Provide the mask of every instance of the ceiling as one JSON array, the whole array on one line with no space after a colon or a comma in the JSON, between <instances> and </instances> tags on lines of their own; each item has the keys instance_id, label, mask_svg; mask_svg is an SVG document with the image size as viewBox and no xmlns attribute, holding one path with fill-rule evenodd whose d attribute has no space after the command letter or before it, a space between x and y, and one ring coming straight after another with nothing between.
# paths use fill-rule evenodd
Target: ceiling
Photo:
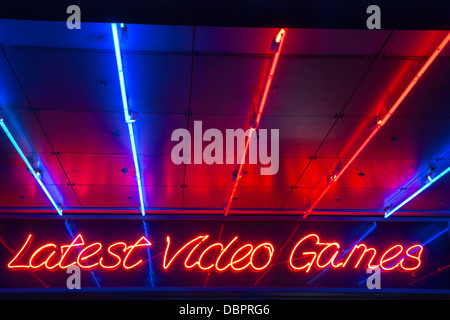
<instances>
[{"instance_id":1,"label":"ceiling","mask_svg":"<svg viewBox=\"0 0 450 320\"><path fill-rule=\"evenodd\" d=\"M64 214L120 213L139 214L139 198L129 137L124 117L110 25L105 23L82 23L82 30L68 30L64 22L0 20L0 113L23 151L43 173L43 182L57 201L63 204ZM326 185L328 177L339 164L344 164L367 137L371 126L399 96L447 33L443 31L289 29L261 121L259 129L279 129L279 172L274 175L260 175L261 164L245 165L246 174L240 181L229 213L298 214L308 208ZM194 121L202 121L203 129L216 128L220 130L246 128L263 88L273 54L269 47L278 29L139 25L128 25L127 40L121 43L125 78L131 108L138 113L135 124L137 148L144 184L146 209L150 213L210 212L221 214L232 187L233 164L173 164L171 152L176 143L170 140L174 129L185 128L193 133ZM333 187L325 195L311 215L323 213L338 215L384 215L384 209L393 200L404 199L408 191L418 187L424 172L432 166L450 164L450 47L446 47L395 113ZM0 131L0 213L56 213L4 133ZM394 215L450 216L450 176L445 176Z\"/></svg>"}]
</instances>

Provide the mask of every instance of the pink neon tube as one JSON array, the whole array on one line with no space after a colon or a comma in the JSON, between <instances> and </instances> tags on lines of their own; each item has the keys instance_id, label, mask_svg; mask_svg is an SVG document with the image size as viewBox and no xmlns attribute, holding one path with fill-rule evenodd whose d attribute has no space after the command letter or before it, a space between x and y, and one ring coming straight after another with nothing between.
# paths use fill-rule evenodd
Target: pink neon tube
<instances>
[{"instance_id":1,"label":"pink neon tube","mask_svg":"<svg viewBox=\"0 0 450 320\"><path fill-rule=\"evenodd\" d=\"M342 175L346 170L364 149L381 128L385 125L388 120L396 110L401 103L409 93L419 80L435 59L444 48L450 40L450 31L444 39L427 60L425 64L421 68L394 104L389 110L377 124L375 128L354 154L345 165L334 178L330 180L326 187L319 196L314 202L305 212L303 218L307 217L317 205L331 187Z\"/></svg>"},{"instance_id":2,"label":"pink neon tube","mask_svg":"<svg viewBox=\"0 0 450 320\"><path fill-rule=\"evenodd\" d=\"M280 29L275 37L275 42L279 44L278 51L274 54L269 72L264 89L260 102L256 116L255 120L255 124L252 131L250 130L248 138L246 142L243 154L238 168L237 175L232 188L230 196L225 208L225 216L227 216L237 188L237 186L241 177L244 163L246 156L248 152L249 144L251 140L253 134L257 128L260 122L267 98L271 85L272 81L277 65L280 56L286 33L286 29L282 28L284 29Z\"/></svg>"}]
</instances>

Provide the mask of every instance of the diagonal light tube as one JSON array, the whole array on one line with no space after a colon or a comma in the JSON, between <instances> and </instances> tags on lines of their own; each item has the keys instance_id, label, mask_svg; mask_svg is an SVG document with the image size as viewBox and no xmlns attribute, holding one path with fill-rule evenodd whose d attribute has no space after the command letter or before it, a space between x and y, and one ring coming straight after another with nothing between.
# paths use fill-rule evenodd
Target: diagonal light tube
<instances>
[{"instance_id":1,"label":"diagonal light tube","mask_svg":"<svg viewBox=\"0 0 450 320\"><path fill-rule=\"evenodd\" d=\"M65 223L65 225L66 229L73 240L75 240L75 237L73 232L71 228L68 220L66 218ZM91 274L98 287L102 287L101 286L99 282L92 269L90 268L89 267L89 271ZM77 246L77 247L80 253L81 251L82 253L82 249L81 248ZM86 261L85 264L87 265Z\"/></svg>"},{"instance_id":2,"label":"diagonal light tube","mask_svg":"<svg viewBox=\"0 0 450 320\"><path fill-rule=\"evenodd\" d=\"M359 239L354 242L353 246L343 252L339 258L337 260L338 262L349 252L355 247L373 231L376 227L376 223L374 223ZM331 263L329 266L320 273L317 275L307 283L309 285L327 271L332 267Z\"/></svg>"},{"instance_id":3,"label":"diagonal light tube","mask_svg":"<svg viewBox=\"0 0 450 320\"><path fill-rule=\"evenodd\" d=\"M61 206L58 204L56 202L51 195L43 183L40 177L36 171L32 166L22 151L14 138L7 127L4 122L4 120L0 115L0 125L17 151L27 166L30 172L37 181L40 186L54 207L60 216L62 216L63 212Z\"/></svg>"},{"instance_id":4,"label":"diagonal light tube","mask_svg":"<svg viewBox=\"0 0 450 320\"><path fill-rule=\"evenodd\" d=\"M429 187L435 182L438 180L450 171L450 167L449 167L443 171L435 177L430 180L427 180L427 183L409 197L401 203L391 210L386 211L385 216L383 217L387 218L391 215L397 211L406 204Z\"/></svg>"},{"instance_id":5,"label":"diagonal light tube","mask_svg":"<svg viewBox=\"0 0 450 320\"><path fill-rule=\"evenodd\" d=\"M423 247L427 245L434 240L439 237L443 234L449 231L449 227L447 227L447 228L439 232L430 238L422 244L422 248ZM367 278L366 278L358 283L358 285L360 285L365 282L371 277L382 272L383 271L379 270ZM388 268L389 268L395 265L400 261L405 258L407 257L405 256L403 256L403 257L397 260L388 266ZM414 252L418 250L416 249L412 251Z\"/></svg>"},{"instance_id":6,"label":"diagonal light tube","mask_svg":"<svg viewBox=\"0 0 450 320\"><path fill-rule=\"evenodd\" d=\"M125 119L128 127L129 134L132 150L133 158L136 174L137 183L138 187L140 204L140 208L142 216L145 216L145 209L143 191L142 181L138 159L133 125L134 121L130 116L130 111L128 105L125 83L124 78L124 74L121 53L120 48L118 31L116 23L111 23L114 45L114 49L116 58L122 101Z\"/></svg>"},{"instance_id":7,"label":"diagonal light tube","mask_svg":"<svg viewBox=\"0 0 450 320\"><path fill-rule=\"evenodd\" d=\"M382 118L377 121L376 126L368 137L363 143L340 171L337 175L332 176L332 177L325 188L314 202L304 213L303 218L307 217L317 205L331 187L342 175L346 170L359 155L376 134L381 129L403 101L428 68L447 44L450 40L450 31L440 44L417 73L410 83L403 92L386 114Z\"/></svg>"},{"instance_id":8,"label":"diagonal light tube","mask_svg":"<svg viewBox=\"0 0 450 320\"><path fill-rule=\"evenodd\" d=\"M152 289L154 286L153 273L152 262L152 258L149 246L147 246L146 249L147 249L147 253L149 265L149 272L150 282ZM148 231L147 222L146 220L142 220L143 225L144 229L144 234L147 240L148 238L149 240L149 235Z\"/></svg>"},{"instance_id":9,"label":"diagonal light tube","mask_svg":"<svg viewBox=\"0 0 450 320\"><path fill-rule=\"evenodd\" d=\"M252 136L255 132L260 122L261 118L274 75L281 52L285 37L286 33L286 29L283 28L279 30L274 39L272 45L275 45L277 48L272 60L271 66L269 72L261 99L259 105L258 111L255 115L254 123L250 129L249 133L239 165L233 186L231 191L230 196L224 209L225 216L227 216L237 188L237 186L242 176L243 165L244 165L246 156L248 152L249 146Z\"/></svg>"}]
</instances>

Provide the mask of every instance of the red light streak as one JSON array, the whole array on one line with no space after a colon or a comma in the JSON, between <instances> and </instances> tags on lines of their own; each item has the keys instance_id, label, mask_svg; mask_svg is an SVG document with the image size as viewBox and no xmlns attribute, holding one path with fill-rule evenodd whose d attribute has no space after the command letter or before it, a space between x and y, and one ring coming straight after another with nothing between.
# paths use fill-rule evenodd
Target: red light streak
<instances>
[{"instance_id":1,"label":"red light streak","mask_svg":"<svg viewBox=\"0 0 450 320\"><path fill-rule=\"evenodd\" d=\"M248 150L250 141L253 134L258 127L261 119L262 113L264 109L267 98L275 72L281 52L285 37L286 33L286 29L280 29L275 37L275 41L280 44L279 45L278 51L274 54L269 72L263 92L256 115L254 123L250 131L247 139L242 157L237 171L237 175L235 180L227 203L225 207L224 212L225 216L227 216L232 202L234 198L235 193L242 174L243 167Z\"/></svg>"},{"instance_id":2,"label":"red light streak","mask_svg":"<svg viewBox=\"0 0 450 320\"><path fill-rule=\"evenodd\" d=\"M336 178L329 181L326 188L323 190L319 196L313 203L304 213L303 218L307 217L317 205L334 183L336 183L341 176L359 155L378 132L386 123L389 119L406 97L422 76L439 54L444 48L450 40L450 31L440 44L435 50L432 54L427 60L425 64L423 65L409 84L390 109L388 111L381 119L377 121L376 126L371 133L361 145L354 154L339 172L336 177Z\"/></svg>"}]
</instances>

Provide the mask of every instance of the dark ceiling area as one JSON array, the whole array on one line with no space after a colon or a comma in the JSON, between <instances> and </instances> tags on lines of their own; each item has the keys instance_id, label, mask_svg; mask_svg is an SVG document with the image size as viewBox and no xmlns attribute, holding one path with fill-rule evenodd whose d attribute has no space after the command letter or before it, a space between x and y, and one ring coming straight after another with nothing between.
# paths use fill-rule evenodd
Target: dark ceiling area
<instances>
[{"instance_id":1,"label":"dark ceiling area","mask_svg":"<svg viewBox=\"0 0 450 320\"><path fill-rule=\"evenodd\" d=\"M69 30L64 22L0 20L0 111L5 123L28 159L42 173L42 181L63 209L65 215L101 213L112 214L139 214L139 198L131 146L123 113L121 95L110 25L106 23L83 23L81 30ZM398 98L446 35L447 31L316 29L289 28L286 34L284 45L258 129L279 129L279 171L273 175L260 175L261 164L246 164L230 209L230 214L253 214L300 215L317 199L334 170L347 162L370 133L371 128ZM170 139L175 129L185 128L193 135L194 121L202 121L203 131L212 128L220 130L247 128L263 88L273 54L270 47L277 28L205 27L127 24L127 38L121 41L125 83L130 106L137 115L135 123L137 152L142 176L147 214L196 213L222 214L232 187L235 164L174 164L170 155L176 143ZM367 215L383 217L386 207L400 202L423 185L428 172L448 167L450 160L450 49L448 45L430 66L390 119L318 203L311 215L329 214L346 216ZM0 212L4 214L57 214L50 202L26 167L6 135L1 132L0 139ZM442 178L394 214L397 216L449 217L450 213L450 175Z\"/></svg>"}]
</instances>

